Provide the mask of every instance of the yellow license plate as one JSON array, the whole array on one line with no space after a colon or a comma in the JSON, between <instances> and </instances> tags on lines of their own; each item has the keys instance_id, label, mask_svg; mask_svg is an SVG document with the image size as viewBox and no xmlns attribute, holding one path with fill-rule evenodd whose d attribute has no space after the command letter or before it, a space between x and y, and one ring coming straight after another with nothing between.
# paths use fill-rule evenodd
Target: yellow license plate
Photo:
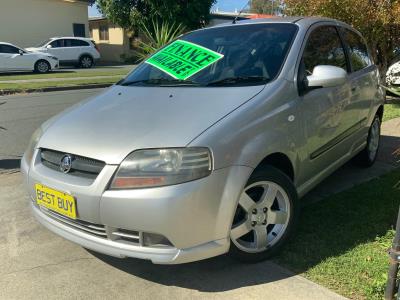
<instances>
[{"instance_id":1,"label":"yellow license plate","mask_svg":"<svg viewBox=\"0 0 400 300\"><path fill-rule=\"evenodd\" d=\"M36 200L39 205L47 208L60 214L76 220L76 202L74 197L70 195L47 187L40 184L35 184L36 194Z\"/></svg>"}]
</instances>

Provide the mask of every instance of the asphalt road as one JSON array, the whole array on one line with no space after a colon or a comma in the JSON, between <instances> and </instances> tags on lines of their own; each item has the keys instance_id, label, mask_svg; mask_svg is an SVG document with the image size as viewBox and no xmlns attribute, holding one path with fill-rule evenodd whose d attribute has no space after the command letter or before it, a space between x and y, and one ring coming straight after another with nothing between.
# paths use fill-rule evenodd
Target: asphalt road
<instances>
[{"instance_id":1,"label":"asphalt road","mask_svg":"<svg viewBox=\"0 0 400 300\"><path fill-rule=\"evenodd\" d=\"M9 159L21 157L28 144L32 133L46 120L74 104L99 93L100 89L94 90L84 90L60 92L48 93L43 93L24 95L0 97L0 103L7 102L0 106L0 126L5 130L0 129L0 159Z\"/></svg>"},{"instance_id":2,"label":"asphalt road","mask_svg":"<svg viewBox=\"0 0 400 300\"><path fill-rule=\"evenodd\" d=\"M195 263L175 266L166 266L154 265L147 261L132 259L117 259L88 251L55 235L40 225L31 215L28 204L29 200L22 182L21 175L18 171L18 158L23 152L33 131L44 121L71 105L100 92L100 90L75 91L6 97L0 97L0 103L6 101L5 105L0 105L0 126L5 127L7 131L0 131L0 299L280 299L344 299L329 291L270 262L255 264L242 264L223 256Z\"/></svg>"}]
</instances>

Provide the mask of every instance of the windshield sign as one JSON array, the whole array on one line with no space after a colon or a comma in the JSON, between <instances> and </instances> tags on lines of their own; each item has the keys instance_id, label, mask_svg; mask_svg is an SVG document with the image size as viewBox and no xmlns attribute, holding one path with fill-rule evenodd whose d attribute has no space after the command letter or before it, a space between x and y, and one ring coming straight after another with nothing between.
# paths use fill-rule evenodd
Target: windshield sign
<instances>
[{"instance_id":1,"label":"windshield sign","mask_svg":"<svg viewBox=\"0 0 400 300\"><path fill-rule=\"evenodd\" d=\"M147 63L163 71L176 79L185 80L224 57L224 55L213 51L204 47L188 42L181 40L177 40L148 59L146 62Z\"/></svg>"}]
</instances>

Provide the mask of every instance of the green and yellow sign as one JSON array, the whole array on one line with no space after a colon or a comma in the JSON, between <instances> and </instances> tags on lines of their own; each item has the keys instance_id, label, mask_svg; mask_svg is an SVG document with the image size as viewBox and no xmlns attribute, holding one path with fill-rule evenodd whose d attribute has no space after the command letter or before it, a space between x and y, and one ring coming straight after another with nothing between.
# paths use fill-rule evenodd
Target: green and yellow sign
<instances>
[{"instance_id":1,"label":"green and yellow sign","mask_svg":"<svg viewBox=\"0 0 400 300\"><path fill-rule=\"evenodd\" d=\"M177 40L155 54L145 61L147 63L163 71L176 79L185 80L224 57L223 55L201 46L182 40Z\"/></svg>"}]
</instances>

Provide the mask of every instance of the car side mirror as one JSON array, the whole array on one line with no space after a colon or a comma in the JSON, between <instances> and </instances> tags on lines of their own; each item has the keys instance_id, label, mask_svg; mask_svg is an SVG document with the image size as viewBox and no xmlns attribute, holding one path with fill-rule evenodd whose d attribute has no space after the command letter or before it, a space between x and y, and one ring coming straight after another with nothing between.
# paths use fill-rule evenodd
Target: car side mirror
<instances>
[{"instance_id":1,"label":"car side mirror","mask_svg":"<svg viewBox=\"0 0 400 300\"><path fill-rule=\"evenodd\" d=\"M19 50L19 54L22 56L24 53L24 51L23 50Z\"/></svg>"},{"instance_id":2,"label":"car side mirror","mask_svg":"<svg viewBox=\"0 0 400 300\"><path fill-rule=\"evenodd\" d=\"M314 68L312 75L307 76L307 86L310 88L319 88L334 87L342 85L346 82L347 78L347 72L343 69L335 66L327 65L319 65Z\"/></svg>"},{"instance_id":3,"label":"car side mirror","mask_svg":"<svg viewBox=\"0 0 400 300\"><path fill-rule=\"evenodd\" d=\"M47 49L51 49L52 47L52 45L47 45L46 47Z\"/></svg>"}]
</instances>

